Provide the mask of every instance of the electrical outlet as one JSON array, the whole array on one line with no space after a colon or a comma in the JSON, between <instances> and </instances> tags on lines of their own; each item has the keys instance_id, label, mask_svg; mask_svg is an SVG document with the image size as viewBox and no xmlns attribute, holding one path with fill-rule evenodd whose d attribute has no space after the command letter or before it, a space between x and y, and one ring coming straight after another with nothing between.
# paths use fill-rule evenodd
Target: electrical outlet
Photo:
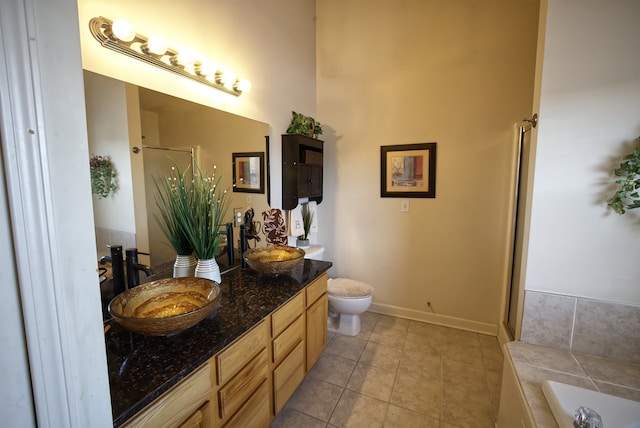
<instances>
[{"instance_id":1,"label":"electrical outlet","mask_svg":"<svg viewBox=\"0 0 640 428\"><path fill-rule=\"evenodd\" d=\"M233 208L234 226L235 228L243 223L243 208Z\"/></svg>"},{"instance_id":2,"label":"electrical outlet","mask_svg":"<svg viewBox=\"0 0 640 428\"><path fill-rule=\"evenodd\" d=\"M401 202L401 207L400 211L403 212L408 212L410 211L410 207L409 200L407 199L402 199Z\"/></svg>"}]
</instances>

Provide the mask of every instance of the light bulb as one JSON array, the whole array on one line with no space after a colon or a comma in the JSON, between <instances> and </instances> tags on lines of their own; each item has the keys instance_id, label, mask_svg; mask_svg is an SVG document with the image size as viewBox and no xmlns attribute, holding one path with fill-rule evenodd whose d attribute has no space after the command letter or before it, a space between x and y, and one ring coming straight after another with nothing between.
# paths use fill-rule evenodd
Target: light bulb
<instances>
[{"instance_id":1,"label":"light bulb","mask_svg":"<svg viewBox=\"0 0 640 428\"><path fill-rule=\"evenodd\" d=\"M196 59L196 57L194 53L190 51L186 50L181 50L176 56L177 63L182 66L186 68L189 68L194 66Z\"/></svg>"},{"instance_id":2,"label":"light bulb","mask_svg":"<svg viewBox=\"0 0 640 428\"><path fill-rule=\"evenodd\" d=\"M111 30L114 36L118 39L125 42L130 42L134 40L136 34L131 23L123 19L117 19L112 22Z\"/></svg>"},{"instance_id":3,"label":"light bulb","mask_svg":"<svg viewBox=\"0 0 640 428\"><path fill-rule=\"evenodd\" d=\"M246 80L237 80L233 86L234 89L239 92L246 92L250 90L251 86L251 85L250 81Z\"/></svg>"},{"instance_id":4,"label":"light bulb","mask_svg":"<svg viewBox=\"0 0 640 428\"><path fill-rule=\"evenodd\" d=\"M235 83L236 79L235 74L230 70L226 69L221 71L220 81L224 86L228 88L232 88L232 85Z\"/></svg>"},{"instance_id":5,"label":"light bulb","mask_svg":"<svg viewBox=\"0 0 640 428\"><path fill-rule=\"evenodd\" d=\"M197 74L201 76L210 78L214 76L216 71L216 67L210 62L206 60L200 60L200 65L196 66L196 70Z\"/></svg>"},{"instance_id":6,"label":"light bulb","mask_svg":"<svg viewBox=\"0 0 640 428\"><path fill-rule=\"evenodd\" d=\"M166 40L162 37L158 35L153 35L149 37L149 38L146 44L146 49L147 47L148 52L159 56L164 55L168 48Z\"/></svg>"}]
</instances>

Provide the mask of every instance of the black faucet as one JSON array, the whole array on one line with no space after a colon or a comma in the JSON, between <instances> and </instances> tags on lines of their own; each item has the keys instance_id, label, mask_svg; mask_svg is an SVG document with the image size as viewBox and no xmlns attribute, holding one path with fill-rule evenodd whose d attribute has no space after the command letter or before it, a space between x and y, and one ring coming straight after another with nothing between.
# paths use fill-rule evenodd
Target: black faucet
<instances>
[{"instance_id":1,"label":"black faucet","mask_svg":"<svg viewBox=\"0 0 640 428\"><path fill-rule=\"evenodd\" d=\"M153 276L154 274L152 270L149 266L143 265L138 263L138 253L137 248L130 248L126 250L126 260L127 282L127 288L129 289L136 286L140 284L139 271L144 271L147 277Z\"/></svg>"},{"instance_id":2,"label":"black faucet","mask_svg":"<svg viewBox=\"0 0 640 428\"><path fill-rule=\"evenodd\" d=\"M226 233L227 251L227 255L228 267L230 268L234 266L234 256L233 233L233 223L226 223Z\"/></svg>"},{"instance_id":3,"label":"black faucet","mask_svg":"<svg viewBox=\"0 0 640 428\"><path fill-rule=\"evenodd\" d=\"M112 273L113 295L115 296L125 291L125 275L123 262L122 245L109 245L111 256L105 256L100 259L100 264L106 264L106 262L111 262L112 269Z\"/></svg>"},{"instance_id":4,"label":"black faucet","mask_svg":"<svg viewBox=\"0 0 640 428\"><path fill-rule=\"evenodd\" d=\"M240 225L239 242L240 261L242 269L247 267L247 263L244 257L244 253L248 248L248 244L245 225Z\"/></svg>"}]
</instances>

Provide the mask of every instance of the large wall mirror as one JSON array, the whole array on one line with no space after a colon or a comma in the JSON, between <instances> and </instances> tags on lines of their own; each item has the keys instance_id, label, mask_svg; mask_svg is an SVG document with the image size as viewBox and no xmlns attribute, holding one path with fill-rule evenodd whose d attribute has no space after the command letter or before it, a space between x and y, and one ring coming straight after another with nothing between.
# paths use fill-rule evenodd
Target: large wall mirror
<instances>
[{"instance_id":1,"label":"large wall mirror","mask_svg":"<svg viewBox=\"0 0 640 428\"><path fill-rule=\"evenodd\" d=\"M167 175L174 163L183 168L189 167L193 159L204 171L212 173L215 164L216 175L221 175L231 199L227 222L233 222L233 211L244 210L251 206L257 216L268 208L267 192L243 193L233 192L233 153L267 153L267 142L270 129L268 124L242 117L90 72L85 71L85 92L90 155L109 156L117 172L118 191L103 200L94 195L94 215L96 230L97 256L108 255L108 245L121 245L125 248L136 247L141 254L140 261L153 266L175 260L175 253L160 231L154 217L155 210L153 177ZM269 174L267 162L262 165L265 175ZM237 228L233 236L239 236Z\"/></svg>"}]
</instances>

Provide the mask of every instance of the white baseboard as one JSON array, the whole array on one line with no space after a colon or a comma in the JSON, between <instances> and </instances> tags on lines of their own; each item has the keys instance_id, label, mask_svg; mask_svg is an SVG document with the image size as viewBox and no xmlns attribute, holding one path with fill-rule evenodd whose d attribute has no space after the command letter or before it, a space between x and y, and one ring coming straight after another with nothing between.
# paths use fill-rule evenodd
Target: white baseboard
<instances>
[{"instance_id":1,"label":"white baseboard","mask_svg":"<svg viewBox=\"0 0 640 428\"><path fill-rule=\"evenodd\" d=\"M438 325L480 333L494 336L498 336L498 326L492 324L469 320L443 315L427 312L410 309L389 305L376 303L372 303L369 309L369 311L381 314L390 315L413 320L431 323Z\"/></svg>"}]
</instances>

